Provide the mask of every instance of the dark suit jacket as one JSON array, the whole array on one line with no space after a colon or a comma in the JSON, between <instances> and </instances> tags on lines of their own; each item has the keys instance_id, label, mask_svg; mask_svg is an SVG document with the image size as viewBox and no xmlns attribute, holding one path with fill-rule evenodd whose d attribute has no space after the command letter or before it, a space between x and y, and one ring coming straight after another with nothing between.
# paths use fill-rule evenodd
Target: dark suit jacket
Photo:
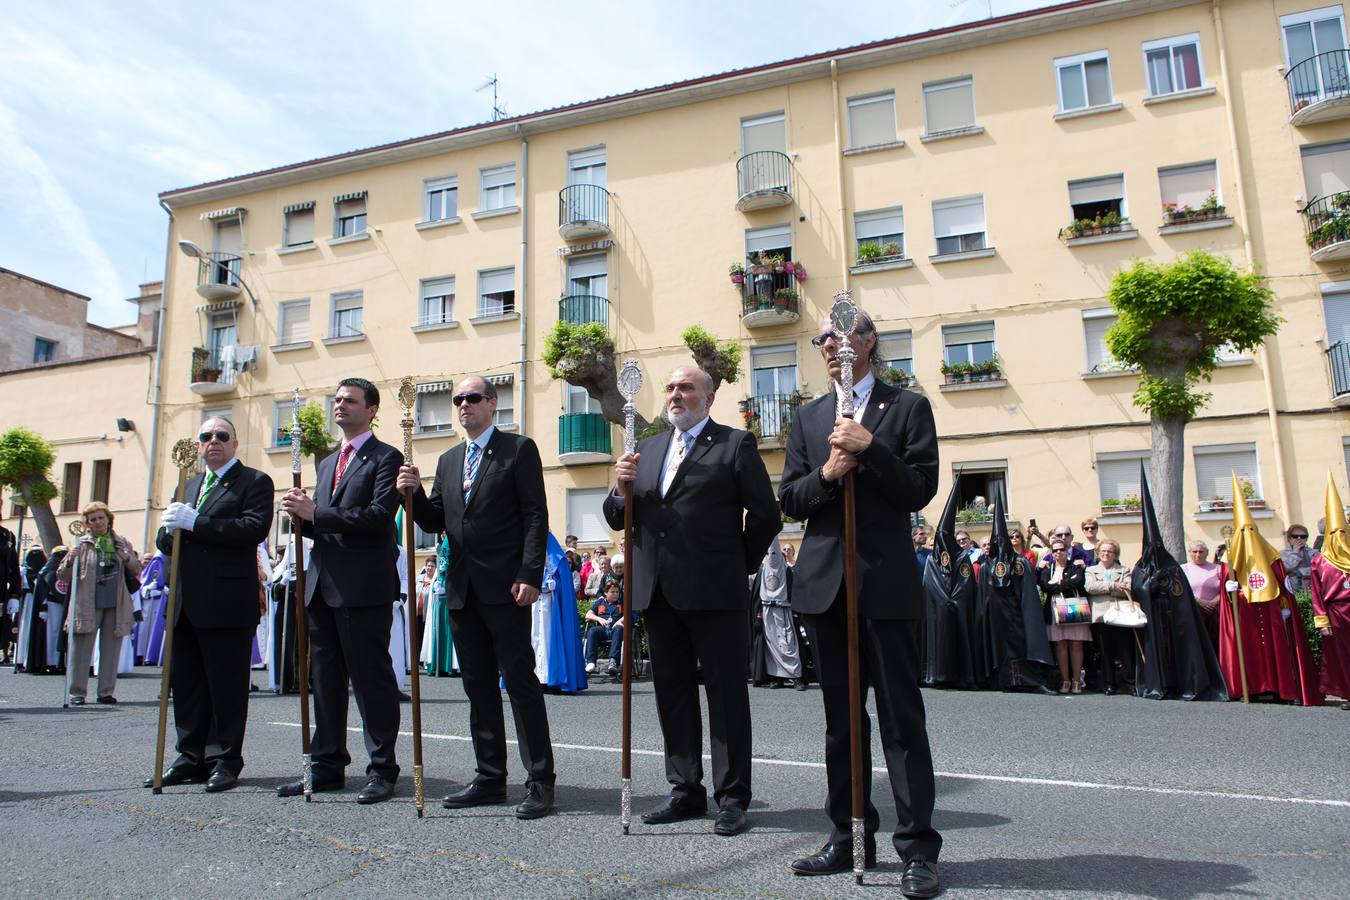
<instances>
[{"instance_id":1,"label":"dark suit jacket","mask_svg":"<svg viewBox=\"0 0 1350 900\"><path fill-rule=\"evenodd\" d=\"M257 547L269 535L273 513L274 489L271 477L237 461L225 474L199 510L193 531L183 531L178 572L175 622L184 616L199 629L227 629L256 627L259 620L259 583ZM205 474L189 479L184 502L196 502ZM172 552L172 535L160 528L155 543L166 556Z\"/></svg>"},{"instance_id":2,"label":"dark suit jacket","mask_svg":"<svg viewBox=\"0 0 1350 900\"><path fill-rule=\"evenodd\" d=\"M483 604L515 603L509 591L514 582L542 587L548 535L548 511L539 451L532 439L495 429L487 445L466 505L462 489L466 443L462 443L441 454L430 498L419 488L415 500L415 520L427 532L446 532L449 544L449 567L446 580L446 599L450 609L463 609L471 584L476 599Z\"/></svg>"},{"instance_id":3,"label":"dark suit jacket","mask_svg":"<svg viewBox=\"0 0 1350 900\"><path fill-rule=\"evenodd\" d=\"M910 515L931 501L937 488L938 458L935 423L927 398L877 381L860 422L873 436L872 444L859 456L856 479L857 565L859 611L868 618L917 620L920 616L922 593L920 574L910 538ZM803 407L793 423L786 449L786 461L778 495L785 515L808 522L794 572L793 609L800 613L824 613L835 600L843 582L843 482L826 487L819 473L829 454L828 438L836 417L835 395L832 390Z\"/></svg>"},{"instance_id":4,"label":"dark suit jacket","mask_svg":"<svg viewBox=\"0 0 1350 900\"><path fill-rule=\"evenodd\" d=\"M321 588L325 603L336 608L391 605L399 594L394 516L402 501L395 484L403 458L401 452L372 435L351 458L335 493L333 484L339 453L333 452L320 463L317 476L314 521L304 525L303 535L314 540L311 556L319 577L307 581ZM313 597L310 587L306 603Z\"/></svg>"},{"instance_id":5,"label":"dark suit jacket","mask_svg":"<svg viewBox=\"0 0 1350 900\"><path fill-rule=\"evenodd\" d=\"M667 452L674 435L673 429L640 441L636 449L641 454L633 492L632 559L626 560L626 576L633 578L632 605L637 612L647 608L658 585L670 606L684 610L745 610L749 601L747 576L758 570L769 544L781 529L781 520L768 475L752 434L708 421L683 461L664 498L659 491ZM611 492L602 506L611 529L622 531L624 517L622 500Z\"/></svg>"}]
</instances>

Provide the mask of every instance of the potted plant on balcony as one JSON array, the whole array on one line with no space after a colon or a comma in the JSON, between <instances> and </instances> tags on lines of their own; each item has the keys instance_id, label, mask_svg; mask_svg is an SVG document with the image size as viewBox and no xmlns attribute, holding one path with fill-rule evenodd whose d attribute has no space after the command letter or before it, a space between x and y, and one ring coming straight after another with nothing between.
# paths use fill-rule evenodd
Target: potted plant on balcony
<instances>
[{"instance_id":1,"label":"potted plant on balcony","mask_svg":"<svg viewBox=\"0 0 1350 900\"><path fill-rule=\"evenodd\" d=\"M884 255L881 245L875 242L867 241L858 245L856 252L856 265L866 265L874 262Z\"/></svg>"},{"instance_id":2,"label":"potted plant on balcony","mask_svg":"<svg viewBox=\"0 0 1350 900\"><path fill-rule=\"evenodd\" d=\"M882 382L895 387L906 387L910 382L910 376L904 370L894 367L888 366L879 373L878 377Z\"/></svg>"},{"instance_id":3,"label":"potted plant on balcony","mask_svg":"<svg viewBox=\"0 0 1350 900\"><path fill-rule=\"evenodd\" d=\"M740 403L744 424L744 428L755 436L757 440L762 440L761 419L760 413L751 405L750 400L744 400Z\"/></svg>"},{"instance_id":4,"label":"potted plant on balcony","mask_svg":"<svg viewBox=\"0 0 1350 900\"><path fill-rule=\"evenodd\" d=\"M743 284L745 277L745 267L740 264L732 264L729 269L729 273L730 279L733 284L739 285Z\"/></svg>"},{"instance_id":5,"label":"potted plant on balcony","mask_svg":"<svg viewBox=\"0 0 1350 900\"><path fill-rule=\"evenodd\" d=\"M996 379L1001 376L1001 360L996 353L990 360L969 365L969 372L972 381L984 381Z\"/></svg>"},{"instance_id":6,"label":"potted plant on balcony","mask_svg":"<svg viewBox=\"0 0 1350 900\"><path fill-rule=\"evenodd\" d=\"M793 276L796 282L804 282L808 276L805 267L799 262L789 260L784 263L784 271Z\"/></svg>"},{"instance_id":7,"label":"potted plant on balcony","mask_svg":"<svg viewBox=\"0 0 1350 900\"><path fill-rule=\"evenodd\" d=\"M196 346L193 350L191 365L191 383L214 383L219 381L222 370L218 367L211 367L211 354L209 349Z\"/></svg>"},{"instance_id":8,"label":"potted plant on balcony","mask_svg":"<svg viewBox=\"0 0 1350 900\"><path fill-rule=\"evenodd\" d=\"M969 381L973 370L972 364L964 362L951 363L943 362L940 367L940 371L946 378L947 383L963 383Z\"/></svg>"},{"instance_id":9,"label":"potted plant on balcony","mask_svg":"<svg viewBox=\"0 0 1350 900\"><path fill-rule=\"evenodd\" d=\"M772 304L774 309L783 312L788 311L796 306L799 299L799 295L795 289L784 287L775 290L772 295Z\"/></svg>"},{"instance_id":10,"label":"potted plant on balcony","mask_svg":"<svg viewBox=\"0 0 1350 900\"><path fill-rule=\"evenodd\" d=\"M887 242L881 246L881 254L883 258L890 259L900 259L903 255L902 248L898 242Z\"/></svg>"}]
</instances>

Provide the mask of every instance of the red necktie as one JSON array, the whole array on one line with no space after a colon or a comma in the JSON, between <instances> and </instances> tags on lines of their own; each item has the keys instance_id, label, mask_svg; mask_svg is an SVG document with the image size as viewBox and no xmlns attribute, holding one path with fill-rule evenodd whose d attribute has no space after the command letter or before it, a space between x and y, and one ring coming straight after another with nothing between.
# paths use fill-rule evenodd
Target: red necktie
<instances>
[{"instance_id":1,"label":"red necktie","mask_svg":"<svg viewBox=\"0 0 1350 900\"><path fill-rule=\"evenodd\" d=\"M336 468L334 484L334 492L337 488L348 465L353 452L353 445L349 444L345 444L341 449Z\"/></svg>"}]
</instances>

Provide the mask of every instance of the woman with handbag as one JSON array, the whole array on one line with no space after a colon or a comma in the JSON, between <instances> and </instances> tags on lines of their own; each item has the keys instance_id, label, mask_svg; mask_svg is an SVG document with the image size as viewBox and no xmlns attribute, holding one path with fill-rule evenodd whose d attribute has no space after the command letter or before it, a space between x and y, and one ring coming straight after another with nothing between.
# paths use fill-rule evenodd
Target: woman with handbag
<instances>
[{"instance_id":1,"label":"woman with handbag","mask_svg":"<svg viewBox=\"0 0 1350 900\"><path fill-rule=\"evenodd\" d=\"M1046 599L1045 610L1049 641L1054 645L1055 655L1062 681L1059 694L1082 694L1080 678L1085 644L1093 638L1089 627L1090 609L1085 588L1085 570L1083 566L1069 561L1069 547L1063 539L1052 539L1050 560L1043 562L1039 575L1039 587Z\"/></svg>"},{"instance_id":2,"label":"woman with handbag","mask_svg":"<svg viewBox=\"0 0 1350 900\"><path fill-rule=\"evenodd\" d=\"M1119 544L1111 539L1102 539L1095 548L1099 561L1086 569L1086 589L1092 604L1092 626L1098 650L1103 693L1108 696L1116 694L1118 678L1124 681L1125 690L1132 690L1134 666L1134 643L1130 629L1108 624L1103 620L1107 612L1129 596L1129 569L1119 562Z\"/></svg>"}]
</instances>

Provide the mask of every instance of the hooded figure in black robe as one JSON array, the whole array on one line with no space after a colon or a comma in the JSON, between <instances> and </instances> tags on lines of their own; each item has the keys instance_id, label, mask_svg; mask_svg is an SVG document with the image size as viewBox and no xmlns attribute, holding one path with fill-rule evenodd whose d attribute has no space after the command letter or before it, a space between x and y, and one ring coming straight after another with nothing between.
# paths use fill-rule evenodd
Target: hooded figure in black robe
<instances>
[{"instance_id":1,"label":"hooded figure in black robe","mask_svg":"<svg viewBox=\"0 0 1350 900\"><path fill-rule=\"evenodd\" d=\"M1184 700L1229 700L1228 694L1213 646L1208 637L1202 615L1184 571L1164 546L1145 472L1141 464L1141 494L1144 518L1144 542L1140 559L1131 572L1131 594L1145 612L1147 623L1140 631L1143 657L1137 660L1135 690L1137 696L1160 700L1172 694Z\"/></svg>"},{"instance_id":2,"label":"hooded figure in black robe","mask_svg":"<svg viewBox=\"0 0 1350 900\"><path fill-rule=\"evenodd\" d=\"M959 503L960 476L957 475L940 522L934 536L934 550L928 560L923 573L924 598L920 632L921 658L921 683L928 686L938 685L969 688L984 684L990 675L990 664L981 642L976 613L977 589L970 561L958 544L955 535L956 514Z\"/></svg>"},{"instance_id":3,"label":"hooded figure in black robe","mask_svg":"<svg viewBox=\"0 0 1350 900\"><path fill-rule=\"evenodd\" d=\"M31 674L46 674L62 666L65 649L65 634L63 629L56 643L56 653L49 655L51 630L59 627L58 622L64 622L66 607L66 595L57 591L57 571L68 552L63 548L53 553L40 570L33 585L34 602L33 607L34 620L29 631L28 661L24 670ZM39 611L47 613L47 620L39 620L37 616Z\"/></svg>"},{"instance_id":4,"label":"hooded figure in black robe","mask_svg":"<svg viewBox=\"0 0 1350 900\"><path fill-rule=\"evenodd\" d=\"M982 607L987 618L986 630L993 661L993 685L1006 690L1034 690L1046 693L1054 693L1045 684L1045 674L1055 666L1047 634L1036 572L1026 559L1014 550L1007 529L1005 517L1006 501L1000 488L992 503L993 530L988 557L981 563L978 581Z\"/></svg>"}]
</instances>

